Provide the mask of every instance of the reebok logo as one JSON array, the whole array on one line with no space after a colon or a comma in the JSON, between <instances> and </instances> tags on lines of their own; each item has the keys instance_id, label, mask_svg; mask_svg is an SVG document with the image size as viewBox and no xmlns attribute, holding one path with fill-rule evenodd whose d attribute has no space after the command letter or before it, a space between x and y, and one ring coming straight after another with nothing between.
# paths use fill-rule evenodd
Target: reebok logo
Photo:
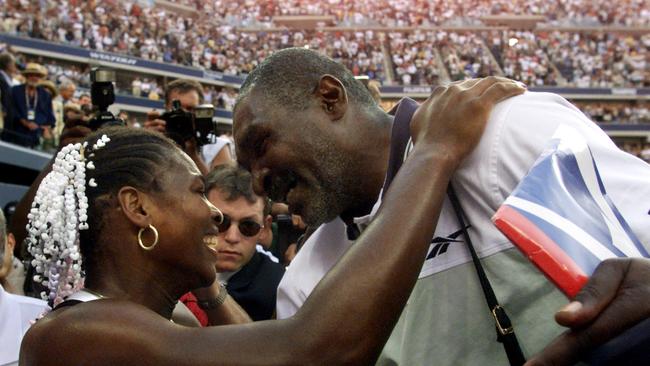
<instances>
[{"instance_id":1,"label":"reebok logo","mask_svg":"<svg viewBox=\"0 0 650 366\"><path fill-rule=\"evenodd\" d=\"M436 237L432 239L431 244L436 244L427 255L426 260L432 259L439 255L446 253L450 243L464 242L455 238L459 237L463 232L463 228L457 231L452 233L445 237ZM468 225L465 229L469 228Z\"/></svg>"}]
</instances>

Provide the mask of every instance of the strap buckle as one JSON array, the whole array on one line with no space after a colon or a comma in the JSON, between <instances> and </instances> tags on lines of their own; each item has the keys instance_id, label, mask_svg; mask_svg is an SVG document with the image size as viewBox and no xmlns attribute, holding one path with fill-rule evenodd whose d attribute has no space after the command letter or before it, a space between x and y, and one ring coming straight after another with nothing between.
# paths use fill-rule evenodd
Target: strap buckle
<instances>
[{"instance_id":1,"label":"strap buckle","mask_svg":"<svg viewBox=\"0 0 650 366\"><path fill-rule=\"evenodd\" d=\"M495 321L496 327L501 336L503 336L514 333L513 327L502 306L496 305L491 311L493 317ZM508 323L504 328L500 322ZM499 312L499 314L496 313Z\"/></svg>"}]
</instances>

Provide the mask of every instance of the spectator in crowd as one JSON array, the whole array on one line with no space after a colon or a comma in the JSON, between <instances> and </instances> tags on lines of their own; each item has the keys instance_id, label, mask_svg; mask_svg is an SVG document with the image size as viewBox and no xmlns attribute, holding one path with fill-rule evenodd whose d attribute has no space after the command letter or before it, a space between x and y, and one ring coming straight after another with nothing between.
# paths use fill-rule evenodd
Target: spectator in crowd
<instances>
[{"instance_id":1,"label":"spectator in crowd","mask_svg":"<svg viewBox=\"0 0 650 366\"><path fill-rule=\"evenodd\" d=\"M89 120L89 116L82 110L80 105L76 103L67 103L64 107L63 111L64 113L64 125L59 141L62 142L63 130L65 130L65 126L75 126L80 124L85 125Z\"/></svg>"},{"instance_id":2,"label":"spectator in crowd","mask_svg":"<svg viewBox=\"0 0 650 366\"><path fill-rule=\"evenodd\" d=\"M60 95L59 101L65 106L67 103L74 102L74 95L76 91L76 86L73 82L69 81L65 81L59 84L59 97Z\"/></svg>"},{"instance_id":3,"label":"spectator in crowd","mask_svg":"<svg viewBox=\"0 0 650 366\"><path fill-rule=\"evenodd\" d=\"M3 119L3 124L0 128L6 128L10 130L13 129L13 103L11 91L13 84L13 75L16 71L15 59L12 54L5 52L0 55L0 119Z\"/></svg>"},{"instance_id":4,"label":"spectator in crowd","mask_svg":"<svg viewBox=\"0 0 650 366\"><path fill-rule=\"evenodd\" d=\"M51 81L47 79L42 79L37 85L37 87L42 87L49 94L53 101L57 96L58 98L58 90L55 84Z\"/></svg>"},{"instance_id":5,"label":"spectator in crowd","mask_svg":"<svg viewBox=\"0 0 650 366\"><path fill-rule=\"evenodd\" d=\"M56 118L56 124L53 131L54 136L56 141L58 141L65 124L64 107L69 103L74 103L74 94L76 90L76 86L73 82L68 80L64 80L59 86L58 90L59 94L53 101L54 111Z\"/></svg>"},{"instance_id":6,"label":"spectator in crowd","mask_svg":"<svg viewBox=\"0 0 650 366\"><path fill-rule=\"evenodd\" d=\"M13 265L15 241L13 234L7 232L7 223L3 210L0 214L0 245L0 269L0 284L7 292L15 293L16 291L15 287L7 280L12 269Z\"/></svg>"},{"instance_id":7,"label":"spectator in crowd","mask_svg":"<svg viewBox=\"0 0 650 366\"><path fill-rule=\"evenodd\" d=\"M58 96L58 92L57 88L53 82L47 79L44 79L38 83L37 87L41 87L48 92L52 101L52 110L56 119L57 114L63 112L62 108L58 109L60 105L54 101ZM43 138L39 147L42 151L52 152L56 149L57 145L57 139L54 133L54 128L57 126L55 121L55 126L51 130L51 138L47 139Z\"/></svg>"},{"instance_id":8,"label":"spectator in crowd","mask_svg":"<svg viewBox=\"0 0 650 366\"><path fill-rule=\"evenodd\" d=\"M252 189L252 179L249 172L231 165L221 165L212 170L206 178L206 186L207 196L211 203L220 209L224 216L224 222L220 224L217 243L214 248L218 254L216 264L217 278L225 287L228 293L255 321L271 319L275 312L276 289L284 272L284 267L272 259L272 255L264 250L259 244L270 233L263 228L271 226L270 203L263 197L257 196ZM195 314L204 327L208 322L208 318L200 308L204 306L202 301L195 302L199 307L192 307L197 298L190 293L180 298Z\"/></svg>"},{"instance_id":9,"label":"spectator in crowd","mask_svg":"<svg viewBox=\"0 0 650 366\"><path fill-rule=\"evenodd\" d=\"M428 218L437 215L452 171L472 149L484 126L487 114L468 110L440 113L435 121L421 121L424 129L415 131L414 138L435 150L417 150L402 168L413 173L396 180L384 203L386 209L376 216L400 227L413 227L411 231L390 241L378 240L394 233L392 225L374 225L340 263L329 278L312 295L311 299L294 319L198 329L176 326L169 321L174 302L187 291L213 282L216 278L214 263L218 256L208 247L215 242L219 211L206 200L200 170L173 143L158 133L121 127L107 128L86 138L93 153L80 155L81 144L64 149L55 171L72 164L78 170L92 162L93 169L84 169L87 177L74 179L45 179L30 224L35 230L30 240L32 252L50 251L72 266L56 273L56 263L39 256L41 280L49 284L50 277L59 281L45 297L57 300L79 284L81 268L75 265L83 257L85 279L84 287L30 328L23 341L20 358L23 365L79 364L91 359L95 365L110 365L148 360L156 364L247 364L260 363L287 364L369 364L375 360L405 304L425 254L434 225ZM78 192L71 197L88 202L88 215L49 204L54 186ZM62 229L75 237L69 251L57 250L55 240ZM514 92L511 88L497 90L484 100L490 105ZM212 299L216 311L226 312L233 301L227 297ZM419 197L391 199L391 192L420 191ZM237 318L223 313L226 324L236 322ZM41 224L55 218L51 226ZM73 221L75 229L66 228ZM173 348L184 352L168 352ZM446 158L438 158L443 151Z\"/></svg>"},{"instance_id":10,"label":"spectator in crowd","mask_svg":"<svg viewBox=\"0 0 650 366\"><path fill-rule=\"evenodd\" d=\"M5 365L13 365L18 363L20 346L23 336L36 318L48 308L44 301L28 297L12 294L13 291L7 279L12 269L13 249L14 251L15 242L11 233L7 233L4 213L0 209L0 341L0 364Z\"/></svg>"},{"instance_id":11,"label":"spectator in crowd","mask_svg":"<svg viewBox=\"0 0 650 366\"><path fill-rule=\"evenodd\" d=\"M237 94L235 90L231 88L222 88L218 93L216 97L218 102L217 104L228 111L232 111L236 100Z\"/></svg>"},{"instance_id":12,"label":"spectator in crowd","mask_svg":"<svg viewBox=\"0 0 650 366\"><path fill-rule=\"evenodd\" d=\"M129 115L130 114L126 111L123 110L118 113L117 117L119 118L126 123L127 126L135 128L141 128L142 124L134 117Z\"/></svg>"},{"instance_id":13,"label":"spectator in crowd","mask_svg":"<svg viewBox=\"0 0 650 366\"><path fill-rule=\"evenodd\" d=\"M284 201L310 225L320 226L299 251L278 287L278 318L296 315L309 294L355 240L374 238L377 243L407 235L421 223L400 224L375 217L376 213L391 211L380 194L402 161L413 161L415 152L428 148L414 136L415 147L406 140L419 128L422 115L437 116L450 109L461 111L468 106L456 96L470 83L488 95L502 85L493 78L440 88L419 108L413 100L404 100L393 110L394 118L378 108L362 84L340 65L310 50L289 49L276 52L250 74L241 89L233 126L239 164L252 170L257 193L268 192L273 200ZM528 262L492 224L489 219L536 160L559 125L566 124L576 129L588 140L595 158L616 165L599 169L608 186L608 193L643 243L650 243L646 210L639 210L638 197L650 197L649 171L642 161L621 152L597 126L558 95L527 93L499 104L492 113L481 143L454 175L453 181L467 215L475 245L503 307L508 309L525 351L538 352L555 337L560 337L538 356L542 363L572 364L590 347L647 318L644 307L650 296L643 284L632 285L650 271L650 261L643 259L606 260L594 274L586 290L556 315L558 320L573 331L561 335L562 329L553 322L553 314L567 299ZM411 300L379 359L379 364L421 365L435 360L439 364L506 364L506 354L494 337L495 325L485 306L475 269L464 245L451 244L443 253L415 254L427 257ZM435 237L444 240L460 230L454 213L447 201L439 215L430 216L431 222L437 222ZM418 190L396 191L393 185L382 193L405 200L419 199ZM391 236L377 237L359 231L386 226L393 228ZM416 173L403 166L394 181ZM634 286L638 289L626 294L615 292L619 286ZM639 173L623 176L617 173L622 166ZM408 220L422 220L420 212L414 212ZM447 100L447 104L436 105L439 100Z\"/></svg>"},{"instance_id":14,"label":"spectator in crowd","mask_svg":"<svg viewBox=\"0 0 650 366\"><path fill-rule=\"evenodd\" d=\"M92 106L92 102L90 94L86 93L82 93L79 97L78 99L78 103L81 107L88 106Z\"/></svg>"},{"instance_id":15,"label":"spectator in crowd","mask_svg":"<svg viewBox=\"0 0 650 366\"><path fill-rule=\"evenodd\" d=\"M15 131L19 136L20 141L16 141L22 145L32 147L38 146L40 137L46 140L53 139L52 132L55 122L55 118L52 107L52 96L42 87L38 86L39 81L45 76L42 66L35 63L29 63L22 72L26 79L26 83L12 87L12 94L14 109L14 117Z\"/></svg>"},{"instance_id":16,"label":"spectator in crowd","mask_svg":"<svg viewBox=\"0 0 650 366\"><path fill-rule=\"evenodd\" d=\"M137 77L132 81L131 86L132 86L131 93L132 95L137 97L141 96L142 86L142 80L141 82L140 78Z\"/></svg>"},{"instance_id":17,"label":"spectator in crowd","mask_svg":"<svg viewBox=\"0 0 650 366\"><path fill-rule=\"evenodd\" d=\"M7 224L7 237L8 243L12 248L11 250L12 254L9 260L13 262L8 266L1 270L0 278L4 278L4 287L7 291L17 295L24 295L24 285L26 278L25 267L22 261L13 254L16 253L16 243L15 236L9 232L8 224L11 220L16 208L18 202L14 201L9 201L4 207L3 211L5 216L5 220Z\"/></svg>"}]
</instances>

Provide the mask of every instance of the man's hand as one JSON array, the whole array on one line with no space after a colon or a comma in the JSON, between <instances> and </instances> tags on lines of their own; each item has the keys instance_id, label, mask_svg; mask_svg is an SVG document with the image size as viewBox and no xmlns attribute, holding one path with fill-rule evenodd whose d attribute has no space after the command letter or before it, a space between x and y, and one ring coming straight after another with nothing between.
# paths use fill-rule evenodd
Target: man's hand
<instances>
[{"instance_id":1,"label":"man's hand","mask_svg":"<svg viewBox=\"0 0 650 366\"><path fill-rule=\"evenodd\" d=\"M558 337L539 354L526 363L527 366L540 365L571 365L587 355L589 351L615 337L636 324L650 317L650 260L637 258L618 258L604 261L599 265L590 279L573 301L556 313L555 319L559 324L571 328Z\"/></svg>"},{"instance_id":2,"label":"man's hand","mask_svg":"<svg viewBox=\"0 0 650 366\"><path fill-rule=\"evenodd\" d=\"M154 130L162 133L166 133L166 122L159 118L160 114L157 110L153 110L147 113L147 119L144 123L144 128Z\"/></svg>"},{"instance_id":3,"label":"man's hand","mask_svg":"<svg viewBox=\"0 0 650 366\"><path fill-rule=\"evenodd\" d=\"M217 278L213 283L213 284L207 287L192 290L192 291L196 298L200 301L205 301L213 299L218 297L221 291L220 281Z\"/></svg>"},{"instance_id":4,"label":"man's hand","mask_svg":"<svg viewBox=\"0 0 650 366\"><path fill-rule=\"evenodd\" d=\"M51 127L49 126L43 126L43 131L42 135L44 139L51 139L53 138L52 133Z\"/></svg>"},{"instance_id":5,"label":"man's hand","mask_svg":"<svg viewBox=\"0 0 650 366\"><path fill-rule=\"evenodd\" d=\"M207 175L210 170L200 155L196 140L193 138L184 142L183 146L180 146L185 153L196 163L198 168L203 175ZM166 122L160 118L160 112L153 110L147 113L147 119L144 123L144 128L154 130L162 133L166 135Z\"/></svg>"},{"instance_id":6,"label":"man's hand","mask_svg":"<svg viewBox=\"0 0 650 366\"><path fill-rule=\"evenodd\" d=\"M226 300L220 305L210 309L203 308L204 312L207 314L210 326L234 324L240 324L252 322L252 320L243 308L240 307L235 300L226 294ZM216 278L211 286L204 288L196 289L192 291L199 302L212 300L217 298L224 289Z\"/></svg>"},{"instance_id":7,"label":"man's hand","mask_svg":"<svg viewBox=\"0 0 650 366\"><path fill-rule=\"evenodd\" d=\"M498 77L489 77L481 79L473 79L437 87L431 95L415 112L411 125L411 135L416 144L427 144L449 155L459 162L472 151L477 144L481 137L491 111L495 104L507 98L521 94L526 90L522 84L512 80Z\"/></svg>"},{"instance_id":8,"label":"man's hand","mask_svg":"<svg viewBox=\"0 0 650 366\"><path fill-rule=\"evenodd\" d=\"M36 123L35 122L22 119L21 121L23 125L31 131L37 130L39 127L40 126Z\"/></svg>"}]
</instances>

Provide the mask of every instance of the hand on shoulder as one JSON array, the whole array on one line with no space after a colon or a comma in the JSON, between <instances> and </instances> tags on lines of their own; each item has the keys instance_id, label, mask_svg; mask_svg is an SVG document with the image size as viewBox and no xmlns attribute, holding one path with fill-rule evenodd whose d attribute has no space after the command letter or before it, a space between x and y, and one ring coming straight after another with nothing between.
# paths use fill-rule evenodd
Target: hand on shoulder
<instances>
[{"instance_id":1,"label":"hand on shoulder","mask_svg":"<svg viewBox=\"0 0 650 366\"><path fill-rule=\"evenodd\" d=\"M504 99L521 94L526 90L523 84L512 80L498 77L488 77L481 79L472 79L437 87L426 101L415 112L411 125L411 135L416 145L426 145L430 148L445 154L458 163L471 152L478 143L483 132L491 111L496 104Z\"/></svg>"}]
</instances>

